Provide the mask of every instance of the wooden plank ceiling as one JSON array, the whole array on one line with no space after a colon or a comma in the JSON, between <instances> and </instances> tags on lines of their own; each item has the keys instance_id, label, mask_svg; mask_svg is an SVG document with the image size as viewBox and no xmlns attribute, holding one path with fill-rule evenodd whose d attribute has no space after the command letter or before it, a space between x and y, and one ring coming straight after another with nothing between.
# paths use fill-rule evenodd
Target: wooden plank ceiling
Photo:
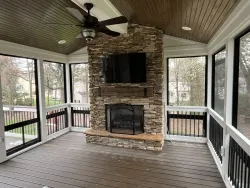
<instances>
[{"instance_id":1,"label":"wooden plank ceiling","mask_svg":"<svg viewBox=\"0 0 250 188\"><path fill-rule=\"evenodd\" d=\"M68 54L73 52L87 45L84 39L76 39L76 36L81 32L81 28L76 27L72 26L67 26L49 25L45 23L79 24L80 22L67 11L65 7L70 7L80 9L73 3L69 0L0 0L0 40L3 40L25 45L60 53L64 54ZM61 45L57 43L60 40L66 40L67 42ZM85 13L83 10L82 12L84 15Z\"/></svg>"},{"instance_id":2,"label":"wooden plank ceiling","mask_svg":"<svg viewBox=\"0 0 250 188\"><path fill-rule=\"evenodd\" d=\"M118 9L122 15L126 16L131 22L140 24L144 25L155 26L161 29L168 35L205 43L208 43L213 36L236 6L240 0L110 0L114 6ZM180 28L183 26L187 26L193 29L190 31L185 31Z\"/></svg>"},{"instance_id":3,"label":"wooden plank ceiling","mask_svg":"<svg viewBox=\"0 0 250 188\"><path fill-rule=\"evenodd\" d=\"M70 0L0 0L0 40L4 40L64 54L69 54L87 45L84 39L75 39L80 32L81 28L70 26L49 25L45 23L79 24L79 21L66 10L66 7L76 8L84 14L86 13L78 7ZM208 43L209 41L225 20L240 0L110 0L117 9L132 22L144 25L156 26L158 28L164 30L165 34L178 37L201 42ZM192 31L182 31L181 26L188 26L192 28ZM61 45L57 44L59 40L67 40L65 44Z\"/></svg>"}]
</instances>

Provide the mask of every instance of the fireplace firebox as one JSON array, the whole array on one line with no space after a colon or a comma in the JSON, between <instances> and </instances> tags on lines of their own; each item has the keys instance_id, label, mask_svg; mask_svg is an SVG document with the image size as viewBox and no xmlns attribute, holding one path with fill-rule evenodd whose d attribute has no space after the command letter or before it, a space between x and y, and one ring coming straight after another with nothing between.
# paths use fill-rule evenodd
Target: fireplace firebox
<instances>
[{"instance_id":1,"label":"fireplace firebox","mask_svg":"<svg viewBox=\"0 0 250 188\"><path fill-rule=\"evenodd\" d=\"M120 103L118 104L111 104L105 105L106 117L106 130L112 133L123 134L133 134L131 135L139 134L144 132L143 128L144 126L144 116L143 105L133 105Z\"/></svg>"}]
</instances>

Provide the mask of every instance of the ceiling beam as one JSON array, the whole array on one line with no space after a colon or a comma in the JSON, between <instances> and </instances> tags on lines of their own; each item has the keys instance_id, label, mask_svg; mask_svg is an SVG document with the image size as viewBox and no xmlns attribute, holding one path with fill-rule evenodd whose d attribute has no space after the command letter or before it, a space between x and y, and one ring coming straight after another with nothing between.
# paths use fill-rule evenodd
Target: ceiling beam
<instances>
[{"instance_id":1,"label":"ceiling beam","mask_svg":"<svg viewBox=\"0 0 250 188\"><path fill-rule=\"evenodd\" d=\"M70 0L73 2L81 8L86 11L86 10L84 7L84 3L89 2L93 3L94 5L93 9L91 9L91 14L96 17L97 17L99 21L101 21L112 18L120 16L122 16L121 14L113 5L109 0ZM127 33L127 23L123 24L119 24L110 26L106 26L111 30L116 31L122 33Z\"/></svg>"}]
</instances>

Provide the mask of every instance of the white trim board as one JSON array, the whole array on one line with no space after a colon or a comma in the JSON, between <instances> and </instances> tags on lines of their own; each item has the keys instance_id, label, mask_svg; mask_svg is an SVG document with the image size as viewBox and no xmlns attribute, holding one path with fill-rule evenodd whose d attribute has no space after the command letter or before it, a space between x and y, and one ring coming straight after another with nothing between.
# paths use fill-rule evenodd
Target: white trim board
<instances>
[{"instance_id":1,"label":"white trim board","mask_svg":"<svg viewBox=\"0 0 250 188\"><path fill-rule=\"evenodd\" d=\"M205 45L207 44L198 42L190 40L189 40L182 38L172 36L168 35L164 35L163 39L164 45L163 44L164 48L170 47L183 46L199 45L202 45L207 46Z\"/></svg>"},{"instance_id":2,"label":"white trim board","mask_svg":"<svg viewBox=\"0 0 250 188\"><path fill-rule=\"evenodd\" d=\"M223 180L225 185L226 185L227 188L232 188L232 184L230 182L228 178L226 179L223 178L222 171L222 164L221 164L217 155L213 147L211 142L210 141L209 139L207 143L207 144L211 154L212 155L217 167L220 174Z\"/></svg>"},{"instance_id":3,"label":"white trim board","mask_svg":"<svg viewBox=\"0 0 250 188\"><path fill-rule=\"evenodd\" d=\"M219 172L220 172L221 176L222 176L222 165L219 159L219 158L216 153L214 149L212 144L208 138L207 143L207 144L211 154L212 155L217 167Z\"/></svg>"},{"instance_id":4,"label":"white trim board","mask_svg":"<svg viewBox=\"0 0 250 188\"><path fill-rule=\"evenodd\" d=\"M69 53L69 57L71 55L78 55L87 54L88 53L87 50L87 46L82 48L78 50L77 50L74 52L70 54Z\"/></svg>"},{"instance_id":5,"label":"white trim board","mask_svg":"<svg viewBox=\"0 0 250 188\"><path fill-rule=\"evenodd\" d=\"M81 63L88 62L88 54L70 54L72 55L68 55L68 63Z\"/></svg>"},{"instance_id":6,"label":"white trim board","mask_svg":"<svg viewBox=\"0 0 250 188\"><path fill-rule=\"evenodd\" d=\"M67 55L62 54L49 51L41 49L23 45L15 43L2 40L0 40L0 54L4 54L8 55L19 56L28 58L32 58L39 59L39 58L44 60L58 62L63 63L67 63Z\"/></svg>"},{"instance_id":7,"label":"white trim board","mask_svg":"<svg viewBox=\"0 0 250 188\"><path fill-rule=\"evenodd\" d=\"M0 163L6 160L6 153L5 138L5 128L3 115L4 115L3 109L2 96L2 88L0 87L0 112L1 116L0 121ZM1 75L0 77L0 85L1 87Z\"/></svg>"}]
</instances>

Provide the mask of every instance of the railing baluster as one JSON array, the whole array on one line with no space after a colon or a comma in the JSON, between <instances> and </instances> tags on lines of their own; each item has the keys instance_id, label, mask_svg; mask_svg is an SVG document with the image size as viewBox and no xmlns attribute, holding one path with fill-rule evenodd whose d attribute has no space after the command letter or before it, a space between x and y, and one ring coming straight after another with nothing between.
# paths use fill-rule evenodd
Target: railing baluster
<instances>
[{"instance_id":1,"label":"railing baluster","mask_svg":"<svg viewBox=\"0 0 250 188\"><path fill-rule=\"evenodd\" d=\"M198 137L200 137L200 119L198 117ZM201 115L198 111L198 116L200 116Z\"/></svg>"},{"instance_id":2,"label":"railing baluster","mask_svg":"<svg viewBox=\"0 0 250 188\"><path fill-rule=\"evenodd\" d=\"M248 188L250 188L250 156L247 157L248 171Z\"/></svg>"}]
</instances>

